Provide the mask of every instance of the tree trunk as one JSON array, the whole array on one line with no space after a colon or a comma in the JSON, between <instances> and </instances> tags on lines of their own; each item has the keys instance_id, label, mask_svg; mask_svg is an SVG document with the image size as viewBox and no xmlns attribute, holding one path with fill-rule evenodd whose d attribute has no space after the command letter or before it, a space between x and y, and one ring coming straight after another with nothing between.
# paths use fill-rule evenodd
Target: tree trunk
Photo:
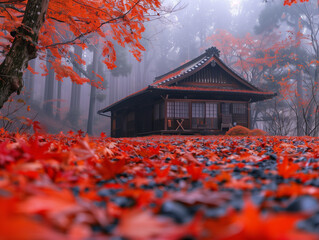
<instances>
[{"instance_id":1,"label":"tree trunk","mask_svg":"<svg viewBox=\"0 0 319 240\"><path fill-rule=\"evenodd\" d=\"M19 94L23 87L23 81L22 77L24 71L27 67L29 60L37 57L37 48L38 36L40 29L45 21L45 17L48 7L49 0L28 0L25 11L21 26L12 33L15 37L11 47L0 67L0 109L2 106L15 91Z\"/></svg>"},{"instance_id":2,"label":"tree trunk","mask_svg":"<svg viewBox=\"0 0 319 240\"><path fill-rule=\"evenodd\" d=\"M47 64L46 64L48 71L48 75L46 76L44 98L44 104L43 109L46 114L51 117L53 116L53 95L55 75L54 71L52 68L52 63L51 65L52 57L53 57L50 50L47 50Z\"/></svg>"},{"instance_id":3,"label":"tree trunk","mask_svg":"<svg viewBox=\"0 0 319 240\"><path fill-rule=\"evenodd\" d=\"M316 103L315 105L316 100L314 101L311 101L309 104L309 109L306 114L304 118L305 124L305 135L309 136L313 136L316 134L315 131L315 121L316 107ZM316 68L314 78L314 89L312 89L312 93L310 94L310 98L312 98L312 97L316 99L316 94L317 96L318 91L319 77L319 69L317 66Z\"/></svg>"},{"instance_id":4,"label":"tree trunk","mask_svg":"<svg viewBox=\"0 0 319 240\"><path fill-rule=\"evenodd\" d=\"M32 74L28 69L24 75L25 89L25 98L28 103L31 103L33 100L34 81L34 74ZM31 68L35 69L36 60L34 59L29 61Z\"/></svg>"},{"instance_id":5,"label":"tree trunk","mask_svg":"<svg viewBox=\"0 0 319 240\"><path fill-rule=\"evenodd\" d=\"M144 57L143 61L144 61L142 81L142 88L143 88L148 85L150 84L148 76L149 71L150 73L150 68L152 61L153 58L151 57L149 57L149 51L145 51L147 52L144 52Z\"/></svg>"},{"instance_id":6,"label":"tree trunk","mask_svg":"<svg viewBox=\"0 0 319 240\"><path fill-rule=\"evenodd\" d=\"M57 106L56 119L59 120L61 119L61 108L62 92L62 81L58 81L57 96Z\"/></svg>"},{"instance_id":7,"label":"tree trunk","mask_svg":"<svg viewBox=\"0 0 319 240\"><path fill-rule=\"evenodd\" d=\"M250 106L251 115L250 113L250 129L258 128L259 126L257 124L258 115L261 111L260 112L260 107L258 103L256 103ZM263 126L265 124L264 120L263 122Z\"/></svg>"},{"instance_id":8,"label":"tree trunk","mask_svg":"<svg viewBox=\"0 0 319 240\"><path fill-rule=\"evenodd\" d=\"M80 101L81 85L74 83L72 83L71 96L70 106L69 111L68 118L75 128L76 127L77 127L79 123L80 111ZM75 46L75 54L79 56L80 57L82 57L82 48L78 46ZM73 68L77 74L81 74L79 70L75 67ZM74 56L75 59L77 56ZM73 59L74 62L76 60L74 59Z\"/></svg>"},{"instance_id":9,"label":"tree trunk","mask_svg":"<svg viewBox=\"0 0 319 240\"><path fill-rule=\"evenodd\" d=\"M319 116L318 110L319 112L318 104L316 104L318 100L317 93L318 95L319 89L318 87L319 83L319 68L317 65L315 73L315 82L314 96L315 100L313 105L313 109L312 112L315 117L314 116L313 128L313 132L312 136L318 136L319 128L318 130L319 120ZM318 54L317 55L317 59L319 59Z\"/></svg>"},{"instance_id":10,"label":"tree trunk","mask_svg":"<svg viewBox=\"0 0 319 240\"><path fill-rule=\"evenodd\" d=\"M297 79L297 136L301 136L304 135L303 130L303 110L304 106L303 99L303 74L301 69L300 72L300 73Z\"/></svg>"},{"instance_id":11,"label":"tree trunk","mask_svg":"<svg viewBox=\"0 0 319 240\"><path fill-rule=\"evenodd\" d=\"M118 101L119 99L119 77L115 77L114 80L114 102Z\"/></svg>"},{"instance_id":12,"label":"tree trunk","mask_svg":"<svg viewBox=\"0 0 319 240\"><path fill-rule=\"evenodd\" d=\"M110 73L109 76L109 88L108 86L109 90L109 104L111 104L115 102L115 82L116 80L114 76Z\"/></svg>"},{"instance_id":13,"label":"tree trunk","mask_svg":"<svg viewBox=\"0 0 319 240\"><path fill-rule=\"evenodd\" d=\"M96 92L96 87L91 84L90 98L89 109L88 119L87 126L87 132L89 135L93 135L93 125L95 110ZM93 57L93 61L92 66L93 64L93 70L96 74L97 70L98 62L98 53L96 47L94 48ZM91 81L94 81L96 78L95 74L93 73L92 72Z\"/></svg>"},{"instance_id":14,"label":"tree trunk","mask_svg":"<svg viewBox=\"0 0 319 240\"><path fill-rule=\"evenodd\" d=\"M136 79L134 89L133 89L130 91L135 92L139 90L140 88L140 83L142 79L141 78L141 74L142 76L141 71L142 73L141 69L141 65L143 65L139 62L137 62L136 71L136 77L135 77Z\"/></svg>"}]
</instances>

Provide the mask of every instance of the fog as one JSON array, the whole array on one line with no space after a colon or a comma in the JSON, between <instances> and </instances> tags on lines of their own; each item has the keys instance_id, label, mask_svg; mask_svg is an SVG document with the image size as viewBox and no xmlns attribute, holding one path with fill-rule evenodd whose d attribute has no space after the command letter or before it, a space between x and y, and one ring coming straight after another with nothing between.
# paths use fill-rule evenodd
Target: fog
<instances>
[{"instance_id":1,"label":"fog","mask_svg":"<svg viewBox=\"0 0 319 240\"><path fill-rule=\"evenodd\" d=\"M93 129L89 134L98 135L102 132L110 134L110 118L98 115L96 112L152 83L155 77L165 73L196 57L215 44L208 37L218 34L219 30L225 30L237 39L244 38L248 33L252 36L266 36L274 32L279 35L276 41L284 41L292 30L296 35L298 24L298 16L302 17L299 24L300 30L305 34L312 34L309 23L310 18L318 26L318 9L312 1L306 4L290 7L283 7L282 1L244 0L191 0L171 1L167 0L162 4L172 11L155 18L145 24L146 30L141 41L146 50L143 54L142 61L138 62L130 53L128 48L116 47L118 68L112 71L103 66L93 66L104 79L103 85L105 89L96 89L92 123ZM72 84L69 79L65 79L61 82L55 80L50 86L45 83L51 80L46 76L42 76L41 64L47 65L46 59L36 59L33 64L38 74L34 75L26 72L24 76L25 84L23 99L31 106L31 111L22 110L17 112L16 117L20 114L41 122L47 131L53 133L81 130L87 132L90 103L91 85L86 83L81 86L76 100L79 108L79 113L69 116L70 111ZM290 99L285 102L274 100L260 105L263 109L267 108L269 112L263 113L255 105L254 127L261 128L274 134L283 134L298 135L309 134L297 121L278 123L278 128L285 129L285 132L271 132L272 119L276 113L279 118L284 118L291 114L288 109L294 104L295 99ZM264 79L249 77L247 80L260 87L267 86L268 90L280 93L277 85L269 84L263 84L270 75L281 80L284 69L272 66L262 72ZM315 66L308 65L308 67L303 69L303 87L317 81L317 70ZM315 59L316 51L319 51L308 44L303 40L297 54L300 59L306 52L308 58L302 61L306 63L311 58ZM94 50L90 49L81 53L86 62L85 69L92 67ZM240 74L245 77L253 75L246 75L238 65L232 65L238 55L234 49L230 62L231 66ZM49 99L45 96L46 88L52 90L52 95ZM52 105L52 109L47 112L44 107L48 104ZM96 45L95 48L97 55L101 52ZM290 79L297 79L296 75ZM293 114L296 119L299 115ZM71 61L70 66L74 67ZM311 10L316 8L316 12ZM306 14L310 14L309 19ZM8 105L3 108L8 109ZM13 129L17 127L12 125Z\"/></svg>"}]
</instances>

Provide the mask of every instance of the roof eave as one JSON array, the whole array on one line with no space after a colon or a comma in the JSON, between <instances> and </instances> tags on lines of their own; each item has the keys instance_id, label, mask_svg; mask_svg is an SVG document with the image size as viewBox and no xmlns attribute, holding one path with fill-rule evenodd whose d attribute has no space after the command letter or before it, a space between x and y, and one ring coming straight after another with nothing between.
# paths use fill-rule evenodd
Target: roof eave
<instances>
[{"instance_id":1,"label":"roof eave","mask_svg":"<svg viewBox=\"0 0 319 240\"><path fill-rule=\"evenodd\" d=\"M104 113L109 112L113 110L117 106L124 103L126 101L127 101L132 98L136 97L145 93L150 89L150 86L147 87L139 91L128 96L119 100L108 106L107 107L97 111L98 114L104 116L103 112Z\"/></svg>"},{"instance_id":2,"label":"roof eave","mask_svg":"<svg viewBox=\"0 0 319 240\"><path fill-rule=\"evenodd\" d=\"M260 92L244 92L238 91L234 92L228 91L219 90L221 91L215 90L213 90L211 91L207 89L208 90L194 89L180 89L165 87L164 88L160 87L153 86L149 86L150 89L162 91L175 91L190 92L194 92L209 93L209 92L213 93L230 94L235 94L233 93L245 95L250 95L257 96L253 98L259 100L251 100L251 102L255 102L267 100L277 96L277 93L271 92L264 92L260 90L257 90Z\"/></svg>"}]
</instances>

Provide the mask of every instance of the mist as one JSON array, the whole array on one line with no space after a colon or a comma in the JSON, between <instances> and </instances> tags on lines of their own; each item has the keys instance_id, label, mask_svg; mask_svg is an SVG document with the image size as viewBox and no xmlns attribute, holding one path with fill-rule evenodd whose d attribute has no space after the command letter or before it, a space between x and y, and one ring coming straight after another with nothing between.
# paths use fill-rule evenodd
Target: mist
<instances>
[{"instance_id":1,"label":"mist","mask_svg":"<svg viewBox=\"0 0 319 240\"><path fill-rule=\"evenodd\" d=\"M311 11L312 3L291 7L285 9L281 3L252 0L193 0L171 1L165 0L163 5L173 9L162 16L151 17L148 23L141 42L145 49L140 62L133 57L129 50L120 46L115 46L117 57L116 63L117 68L110 70L103 64L98 64L101 50L97 44L84 51L73 48L86 62L83 68L90 79L94 81L99 81L92 71L97 73L104 78L101 88L92 88L88 82L77 86L68 79L57 81L47 59L36 58L30 64L38 74L31 74L28 69L24 75L25 84L23 94L14 98L24 100L14 106L9 102L4 106L3 111L7 111L8 116L17 120L6 127L12 130L22 127L18 124L24 121L18 116L26 116L41 123L46 131L50 133L55 133L81 130L92 135L98 135L103 132L110 136L110 118L98 115L97 111L147 86L153 82L155 77L165 73L198 56L213 45L218 45L218 38L220 31L224 31L238 39L245 38L248 34L254 37L267 36L276 32L277 39L270 39L265 48L269 48L276 42L284 41L291 31L295 34L300 30L305 34L311 34L309 19L318 25L318 13ZM275 134L284 135L303 134L315 134L305 129L306 119L302 123L297 112L290 123L278 121L292 115L288 107L299 101L296 97L285 102L277 99L254 105L253 120L253 126ZM253 84L259 87L276 92L280 95L280 90L274 82L280 79L286 72L282 62L280 67L273 65L263 71L259 77L247 72L238 63L238 53L235 48L229 56L221 54L222 58L227 59L231 67ZM297 50L287 49L287 56L291 53L295 53L301 61L301 56L308 52L302 61L307 62L318 50L306 44L306 40L303 40ZM302 70L303 82L299 83L299 90L317 81L317 68L310 64L307 68ZM65 59L72 68L78 72L74 59ZM274 124L283 124L277 128L285 129L280 132L270 127ZM298 16L302 17L301 29L298 29ZM13 109L18 108L20 103L25 107L13 113ZM295 71L299 63L293 62L291 66ZM291 81L298 78L296 73L290 77ZM312 118L313 127L316 128L316 122ZM44 64L48 70L47 74L43 69ZM306 14L316 17L308 19ZM304 98L310 98L307 94L303 93ZM83 77L84 72L78 71ZM276 114L277 122L273 120ZM49 52L46 57L51 58ZM270 77L276 79L271 82ZM309 103L314 108L314 103Z\"/></svg>"}]
</instances>

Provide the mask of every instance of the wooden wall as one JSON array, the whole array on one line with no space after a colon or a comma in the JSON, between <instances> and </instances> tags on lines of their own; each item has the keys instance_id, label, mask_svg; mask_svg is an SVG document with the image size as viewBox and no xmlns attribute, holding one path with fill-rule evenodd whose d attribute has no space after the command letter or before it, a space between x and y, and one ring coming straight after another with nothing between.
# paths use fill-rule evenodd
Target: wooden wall
<instances>
[{"instance_id":1,"label":"wooden wall","mask_svg":"<svg viewBox=\"0 0 319 240\"><path fill-rule=\"evenodd\" d=\"M189 118L184 118L182 126L186 130L193 130L204 129L219 130L221 126L221 105L226 102L224 101L204 100L180 99L168 99L165 106L164 100L149 104L145 106L138 106L133 109L128 109L117 111L112 113L112 126L111 137L132 137L154 132L157 133L160 131L165 129L165 118L166 122L167 130L175 130L182 131L182 128L177 126L179 126L177 121L181 122L183 118L167 117L167 102L170 101L187 102L189 107ZM232 122L236 122L238 124L249 128L249 104L246 102L234 102L226 101L230 105L230 113L232 116ZM213 118L205 117L201 119L193 118L192 115L192 103L199 102L216 103L218 106L217 118ZM240 111L239 113L238 106L236 111L236 103L244 104L245 108ZM194 121L197 121L196 125Z\"/></svg>"}]
</instances>

